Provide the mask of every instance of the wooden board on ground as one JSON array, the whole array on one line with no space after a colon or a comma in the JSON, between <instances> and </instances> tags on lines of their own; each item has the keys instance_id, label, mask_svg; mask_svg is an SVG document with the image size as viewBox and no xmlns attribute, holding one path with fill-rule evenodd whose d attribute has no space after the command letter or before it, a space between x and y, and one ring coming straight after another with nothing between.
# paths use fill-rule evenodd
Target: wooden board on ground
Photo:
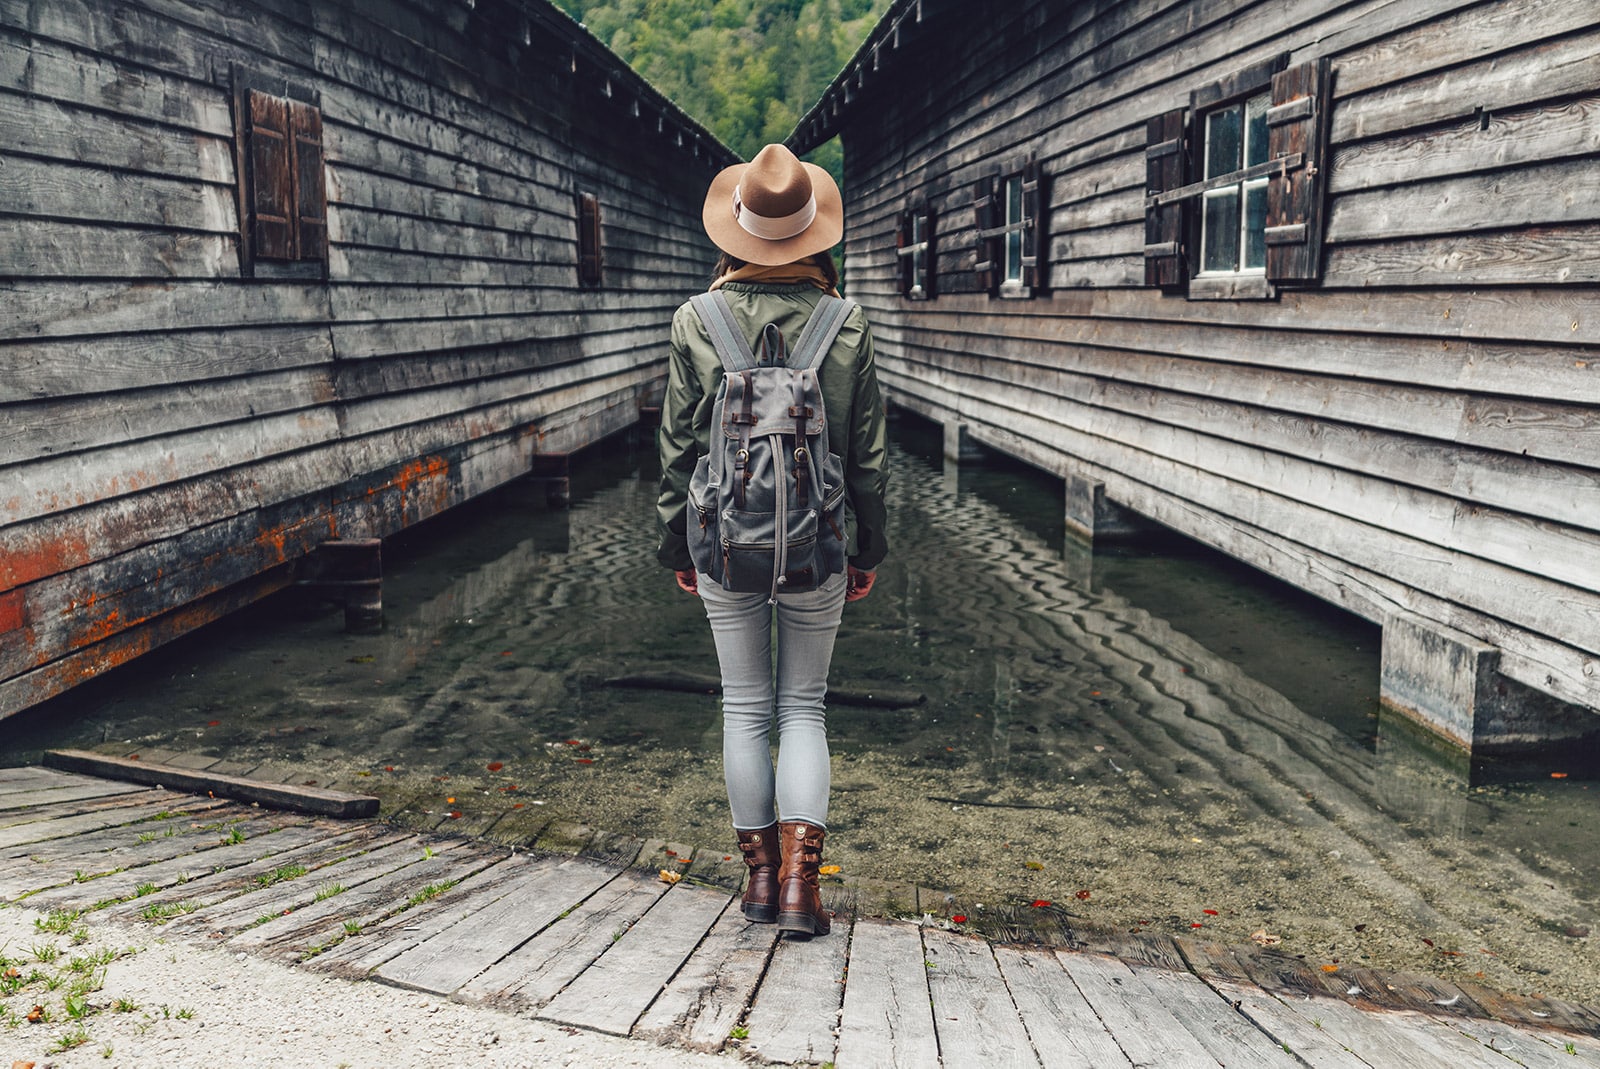
<instances>
[{"instance_id":1,"label":"wooden board on ground","mask_svg":"<svg viewBox=\"0 0 1600 1069\"><path fill-rule=\"evenodd\" d=\"M81 778L59 771L31 765L0 767L0 793L8 793L14 790L28 790L43 786L55 786L78 782Z\"/></svg>"},{"instance_id":2,"label":"wooden board on ground","mask_svg":"<svg viewBox=\"0 0 1600 1069\"><path fill-rule=\"evenodd\" d=\"M148 786L110 781L86 781L88 782L54 784L42 783L36 786L15 789L0 795L0 810L6 811L8 816L56 804L130 794L150 790Z\"/></svg>"},{"instance_id":3,"label":"wooden board on ground","mask_svg":"<svg viewBox=\"0 0 1600 1069\"><path fill-rule=\"evenodd\" d=\"M1586 1052L1580 1049L1574 1040L1573 1053L1569 1054L1563 1046L1563 1038L1559 1033L1545 1032L1536 1035L1493 1020L1462 1020L1445 1022L1477 1043L1529 1069L1590 1069L1600 1065L1600 1050L1593 1046Z\"/></svg>"},{"instance_id":4,"label":"wooden board on ground","mask_svg":"<svg viewBox=\"0 0 1600 1069\"><path fill-rule=\"evenodd\" d=\"M523 881L533 879L536 873L555 866L558 861L550 858L514 854L436 895L424 899L372 926L307 963L309 967L349 978L359 978L443 930L471 916L506 895Z\"/></svg>"},{"instance_id":5,"label":"wooden board on ground","mask_svg":"<svg viewBox=\"0 0 1600 1069\"><path fill-rule=\"evenodd\" d=\"M1109 1069L1130 1065L1129 1060L1060 965L1059 960L1051 952L996 945L994 953L1016 1008L1026 1025L1037 1054L1045 1069Z\"/></svg>"},{"instance_id":6,"label":"wooden board on ground","mask_svg":"<svg viewBox=\"0 0 1600 1069\"><path fill-rule=\"evenodd\" d=\"M1314 1010L1323 999L1300 998L1286 1002L1248 982L1248 972L1239 955L1247 952L1209 941L1180 937L1173 941L1202 980L1274 1042L1286 1046L1300 1058L1317 1069L1364 1069L1368 1065L1322 1028Z\"/></svg>"},{"instance_id":7,"label":"wooden board on ground","mask_svg":"<svg viewBox=\"0 0 1600 1069\"><path fill-rule=\"evenodd\" d=\"M407 909L415 895L453 886L492 865L504 856L470 843L462 850L436 849L434 855L320 901L261 927L238 933L230 944L242 947L258 945L274 956L297 960L315 956L364 930L367 926Z\"/></svg>"},{"instance_id":8,"label":"wooden board on ground","mask_svg":"<svg viewBox=\"0 0 1600 1069\"><path fill-rule=\"evenodd\" d=\"M485 1001L515 1013L527 1013L541 1008L600 957L651 908L670 885L659 878L631 870L624 870L562 917L462 987L457 998Z\"/></svg>"},{"instance_id":9,"label":"wooden board on ground","mask_svg":"<svg viewBox=\"0 0 1600 1069\"><path fill-rule=\"evenodd\" d=\"M327 833L295 827L306 819L302 815L267 812L246 823L236 825L245 839L235 843L219 837L202 846L191 843L186 851L175 856L157 858L129 867L122 867L114 852L108 852L106 862L92 862L82 870L93 878L72 881L44 889L29 898L30 905L81 909L109 901L134 898L141 888L160 889L226 868L254 861L267 852L303 845ZM111 862L112 870L102 867Z\"/></svg>"},{"instance_id":10,"label":"wooden board on ground","mask_svg":"<svg viewBox=\"0 0 1600 1069\"><path fill-rule=\"evenodd\" d=\"M1412 1069L1465 1069L1464 1065L1439 1049L1427 1036L1418 1034L1409 1024L1421 1016L1407 1013L1367 1011L1335 999L1317 998L1307 1002L1304 1012L1309 1014L1315 1026L1324 1031L1333 1042L1344 1046L1369 1063L1391 1064Z\"/></svg>"},{"instance_id":11,"label":"wooden board on ground","mask_svg":"<svg viewBox=\"0 0 1600 1069\"><path fill-rule=\"evenodd\" d=\"M172 921L172 928L179 931L202 930L215 938L258 923L260 919L311 905L318 895L335 886L353 887L423 860L423 843L418 836L407 836L372 848L344 852L313 869L293 862L282 863L266 875L265 885L234 898Z\"/></svg>"},{"instance_id":12,"label":"wooden board on ground","mask_svg":"<svg viewBox=\"0 0 1600 1069\"><path fill-rule=\"evenodd\" d=\"M918 925L909 922L862 918L852 927L847 980L844 991L836 1062L842 1067L904 1066L909 1069L938 1063L938 1046L929 998L926 958Z\"/></svg>"},{"instance_id":13,"label":"wooden board on ground","mask_svg":"<svg viewBox=\"0 0 1600 1069\"><path fill-rule=\"evenodd\" d=\"M940 1048L948 1065L976 1065L1038 1066L1039 1060L987 940L926 928L922 934L927 956L926 972Z\"/></svg>"},{"instance_id":14,"label":"wooden board on ground","mask_svg":"<svg viewBox=\"0 0 1600 1069\"><path fill-rule=\"evenodd\" d=\"M633 1034L697 1050L712 1051L721 1049L749 1006L778 938L775 925L749 923L736 900L723 913L695 951L637 1023Z\"/></svg>"},{"instance_id":15,"label":"wooden board on ground","mask_svg":"<svg viewBox=\"0 0 1600 1069\"><path fill-rule=\"evenodd\" d=\"M360 851L375 849L398 841L402 836L382 827L360 826L344 833L328 832L306 845L277 852L270 852L254 861L159 890L153 894L108 908L105 916L115 919L126 919L144 913L150 905L183 906L182 912L189 913L247 896L279 880L285 867L303 867L311 873Z\"/></svg>"},{"instance_id":16,"label":"wooden board on ground","mask_svg":"<svg viewBox=\"0 0 1600 1069\"><path fill-rule=\"evenodd\" d=\"M1216 1069L1216 1061L1182 1026L1169 1009L1138 983L1129 966L1121 961L1095 953L1056 951L1057 956L1079 990L1114 1037L1126 1056L1135 1066L1170 1069Z\"/></svg>"},{"instance_id":17,"label":"wooden board on ground","mask_svg":"<svg viewBox=\"0 0 1600 1069\"><path fill-rule=\"evenodd\" d=\"M124 826L157 818L160 814L176 812L193 812L215 807L224 803L164 792L157 792L142 805L100 810L50 821L25 824L0 829L0 850L8 851L8 856L43 855L49 851L40 844L68 840L83 833Z\"/></svg>"},{"instance_id":18,"label":"wooden board on ground","mask_svg":"<svg viewBox=\"0 0 1600 1069\"><path fill-rule=\"evenodd\" d=\"M165 787L231 798L242 801L342 818L372 817L378 813L378 798L286 784L272 784L240 777L187 770L173 766L73 750L46 751L45 758L53 767L146 784L160 784Z\"/></svg>"},{"instance_id":19,"label":"wooden board on ground","mask_svg":"<svg viewBox=\"0 0 1600 1069\"><path fill-rule=\"evenodd\" d=\"M849 924L836 919L829 935L805 940L782 938L773 951L768 968L747 1017L748 1044L762 1059L784 1062L823 1062L832 1060L836 1044L835 1032L843 996L842 987L847 957Z\"/></svg>"},{"instance_id":20,"label":"wooden board on ground","mask_svg":"<svg viewBox=\"0 0 1600 1069\"><path fill-rule=\"evenodd\" d=\"M541 1018L624 1037L731 902L725 892L680 883L672 887L606 951L543 1008Z\"/></svg>"},{"instance_id":21,"label":"wooden board on ground","mask_svg":"<svg viewBox=\"0 0 1600 1069\"><path fill-rule=\"evenodd\" d=\"M13 808L0 807L0 828L46 820L52 820L102 809L110 809L141 804L149 799L152 789L137 785L116 785L125 789L111 791L105 794L82 795L75 797L56 797L40 796L30 799L30 804ZM73 787L67 793L82 789ZM59 792L49 792L53 796Z\"/></svg>"},{"instance_id":22,"label":"wooden board on ground","mask_svg":"<svg viewBox=\"0 0 1600 1069\"><path fill-rule=\"evenodd\" d=\"M612 878L618 870L572 858L541 870L500 898L379 967L373 975L387 983L448 995L521 945Z\"/></svg>"},{"instance_id":23,"label":"wooden board on ground","mask_svg":"<svg viewBox=\"0 0 1600 1069\"><path fill-rule=\"evenodd\" d=\"M1297 1059L1265 1035L1214 990L1191 973L1135 965L1131 967L1135 982L1141 984L1155 1000L1164 1005L1217 1062L1232 1069L1273 1069L1298 1066Z\"/></svg>"}]
</instances>

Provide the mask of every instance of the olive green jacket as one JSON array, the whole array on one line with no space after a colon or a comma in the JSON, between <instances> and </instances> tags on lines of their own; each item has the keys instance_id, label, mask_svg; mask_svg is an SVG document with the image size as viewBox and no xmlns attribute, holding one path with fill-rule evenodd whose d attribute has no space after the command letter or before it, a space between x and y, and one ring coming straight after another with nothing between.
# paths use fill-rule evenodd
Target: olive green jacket
<instances>
[{"instance_id":1,"label":"olive green jacket","mask_svg":"<svg viewBox=\"0 0 1600 1069\"><path fill-rule=\"evenodd\" d=\"M873 342L863 310L858 306L851 311L818 371L826 412L829 448L843 460L846 485L846 533L849 564L864 570L874 569L886 554L884 497L887 483L885 413L875 371ZM712 408L724 371L708 332L693 307L686 303L677 310L672 323L668 378L658 439L662 472L657 511L661 540L657 555L662 564L677 571L692 567L685 537L687 491L697 460L709 448ZM813 284L727 283L721 289L752 348L766 324L775 323L792 348L822 294Z\"/></svg>"}]
</instances>

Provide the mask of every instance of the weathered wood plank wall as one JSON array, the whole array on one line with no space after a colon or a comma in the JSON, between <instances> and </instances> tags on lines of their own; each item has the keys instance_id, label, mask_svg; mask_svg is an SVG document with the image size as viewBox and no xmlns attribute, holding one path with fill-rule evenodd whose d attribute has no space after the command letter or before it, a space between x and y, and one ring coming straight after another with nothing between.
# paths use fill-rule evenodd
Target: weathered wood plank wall
<instances>
[{"instance_id":1,"label":"weathered wood plank wall","mask_svg":"<svg viewBox=\"0 0 1600 1069\"><path fill-rule=\"evenodd\" d=\"M572 452L631 424L664 379L664 327L678 302L701 287L713 254L697 222L706 181L731 155L544 0L139 0L135 3L0 0L0 716L22 709L289 582L291 563L328 538L384 536L527 471L535 455ZM315 93L323 121L329 253L325 272L264 265L242 278L232 89L235 67ZM594 192L603 208L603 283L580 287L575 192Z\"/></svg>"},{"instance_id":2,"label":"weathered wood plank wall","mask_svg":"<svg viewBox=\"0 0 1600 1069\"><path fill-rule=\"evenodd\" d=\"M1515 0L1131 0L1072 3L1032 0L997 6L951 0L906 0L795 135L798 148L840 130L846 157L848 289L870 311L891 402L966 429L978 440L1060 474L1102 483L1112 499L1378 623L1408 613L1498 647L1502 675L1567 701L1600 710L1600 215L1600 12L1590 0L1552 0L1533 9ZM1189 102L1190 91L1283 52L1291 64L1328 57L1334 77L1322 282L1266 300L1193 300L1145 286L1146 121ZM1047 290L1025 301L994 298L977 287L974 185L1001 160L1035 153L1047 178ZM900 296L896 251L897 217L925 200L937 214L937 298L922 302Z\"/></svg>"}]
</instances>

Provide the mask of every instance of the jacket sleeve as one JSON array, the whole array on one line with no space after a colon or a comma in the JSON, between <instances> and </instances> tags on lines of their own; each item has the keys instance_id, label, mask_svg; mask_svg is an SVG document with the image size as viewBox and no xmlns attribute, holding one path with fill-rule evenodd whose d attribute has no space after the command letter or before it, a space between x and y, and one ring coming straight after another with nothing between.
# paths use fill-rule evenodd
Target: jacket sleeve
<instances>
[{"instance_id":1,"label":"jacket sleeve","mask_svg":"<svg viewBox=\"0 0 1600 1069\"><path fill-rule=\"evenodd\" d=\"M686 510L688 488L700 451L694 428L695 413L702 399L703 387L693 369L688 338L689 318L695 315L691 307L685 304L674 317L669 350L668 377L662 408L658 441L661 475L657 506L657 523L660 540L657 552L658 561L669 569L682 570L692 567L685 534Z\"/></svg>"},{"instance_id":2,"label":"jacket sleeve","mask_svg":"<svg viewBox=\"0 0 1600 1069\"><path fill-rule=\"evenodd\" d=\"M862 570L873 570L887 554L885 497L888 483L886 414L876 374L874 344L864 313L858 308L854 314L861 317L862 339L855 375L849 463L845 478L856 520L857 552L848 563Z\"/></svg>"}]
</instances>

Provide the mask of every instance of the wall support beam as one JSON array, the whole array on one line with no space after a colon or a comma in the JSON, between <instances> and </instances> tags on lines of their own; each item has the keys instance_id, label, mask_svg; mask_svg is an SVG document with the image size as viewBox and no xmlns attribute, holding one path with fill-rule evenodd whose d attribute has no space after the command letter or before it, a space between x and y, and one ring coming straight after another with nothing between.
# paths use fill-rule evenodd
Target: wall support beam
<instances>
[{"instance_id":1,"label":"wall support beam","mask_svg":"<svg viewBox=\"0 0 1600 1069\"><path fill-rule=\"evenodd\" d=\"M1091 543L1108 539L1124 538L1153 530L1154 525L1136 513L1113 502L1106 496L1104 484L1069 471L1064 478L1064 519L1069 535Z\"/></svg>"},{"instance_id":2,"label":"wall support beam","mask_svg":"<svg viewBox=\"0 0 1600 1069\"><path fill-rule=\"evenodd\" d=\"M1516 752L1559 743L1600 741L1600 716L1578 706L1566 703L1502 676L1499 671L1500 653L1496 647L1456 630L1414 614L1402 612L1391 615L1383 625L1379 696L1382 704L1475 755Z\"/></svg>"}]
</instances>

